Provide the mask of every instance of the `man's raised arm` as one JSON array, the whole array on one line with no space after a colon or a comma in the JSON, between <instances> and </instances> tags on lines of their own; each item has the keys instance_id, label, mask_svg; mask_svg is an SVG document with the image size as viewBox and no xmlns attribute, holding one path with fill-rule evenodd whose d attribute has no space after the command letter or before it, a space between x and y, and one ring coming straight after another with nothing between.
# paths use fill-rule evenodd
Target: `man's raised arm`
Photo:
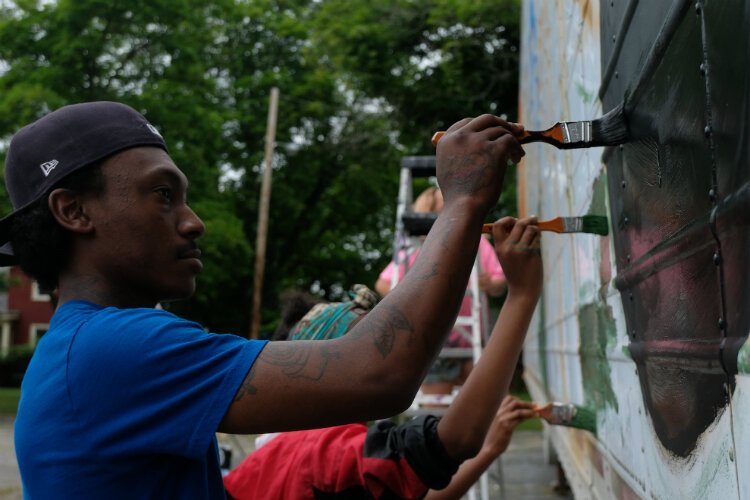
<instances>
[{"instance_id":1,"label":"man's raised arm","mask_svg":"<svg viewBox=\"0 0 750 500\"><path fill-rule=\"evenodd\" d=\"M427 370L439 351L456 318L476 254L484 218L499 197L508 160L519 162L524 153L515 136L522 128L491 115L461 120L449 128L437 147L437 176L445 201L445 205L424 243L412 269L396 287L344 337L335 340L268 344L248 373L220 427L223 432L251 433L317 427L384 417L400 412L409 406Z\"/></svg>"}]
</instances>

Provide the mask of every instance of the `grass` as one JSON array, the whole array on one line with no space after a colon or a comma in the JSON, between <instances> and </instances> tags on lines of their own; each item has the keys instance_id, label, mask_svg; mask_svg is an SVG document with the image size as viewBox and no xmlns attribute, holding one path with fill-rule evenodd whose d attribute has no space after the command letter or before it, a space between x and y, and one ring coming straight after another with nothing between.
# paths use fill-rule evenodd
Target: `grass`
<instances>
[{"instance_id":1,"label":"grass","mask_svg":"<svg viewBox=\"0 0 750 500\"><path fill-rule=\"evenodd\" d=\"M11 415L15 415L17 409L20 396L20 388L16 388L0 387L0 414Z\"/></svg>"}]
</instances>

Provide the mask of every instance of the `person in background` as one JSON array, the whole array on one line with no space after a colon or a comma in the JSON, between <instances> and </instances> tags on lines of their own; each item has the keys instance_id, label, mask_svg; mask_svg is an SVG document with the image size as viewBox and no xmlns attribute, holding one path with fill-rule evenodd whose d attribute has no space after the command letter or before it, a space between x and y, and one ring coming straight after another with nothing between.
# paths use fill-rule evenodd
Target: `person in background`
<instances>
[{"instance_id":1,"label":"person in background","mask_svg":"<svg viewBox=\"0 0 750 500\"><path fill-rule=\"evenodd\" d=\"M424 394L437 395L450 395L455 387L463 384L473 365L473 360L438 358L431 367L421 389ZM485 237L481 237L478 251L480 271L478 278L480 290L490 296L499 296L506 291L506 281L503 269L491 244ZM440 213L444 205L443 197L440 188L432 186L422 191L413 204L413 211L419 213ZM465 337L470 331L465 327L455 325L444 346L451 348L470 348L472 343ZM380 274L374 289L382 296L386 296L390 291L395 266L392 260ZM399 265L399 283L411 267L419 252L419 247L407 250L400 260L407 262ZM458 317L471 317L472 298L467 295L462 302ZM486 332L482 331L483 339Z\"/></svg>"},{"instance_id":2,"label":"person in background","mask_svg":"<svg viewBox=\"0 0 750 500\"><path fill-rule=\"evenodd\" d=\"M496 251L507 271L508 295L482 356L453 403L442 418L432 415L422 415L399 425L389 421L379 421L369 428L364 424L352 424L321 429L281 433L262 440L263 445L225 476L225 486L230 497L237 499L307 499L336 497L361 498L422 498L426 495L441 498L460 498L507 445L514 427L522 420L536 416L533 404L507 396L508 389L527 329L541 291L543 273L538 230L535 218L518 220L506 216L492 225ZM347 339L353 326L367 319L377 300L375 294L363 285L356 285L350 302L316 305L290 332L289 339L292 343L304 340ZM463 457L456 455L445 447L444 436L457 435L472 453Z\"/></svg>"},{"instance_id":3,"label":"person in background","mask_svg":"<svg viewBox=\"0 0 750 500\"><path fill-rule=\"evenodd\" d=\"M308 292L292 289L283 291L280 296L281 312L280 322L271 337L271 341L287 340L289 332L294 325L314 306L322 301Z\"/></svg>"},{"instance_id":4,"label":"person in background","mask_svg":"<svg viewBox=\"0 0 750 500\"><path fill-rule=\"evenodd\" d=\"M464 295L462 284L469 276L482 222L501 192L507 160L519 161L524 152L515 137L523 128L487 114L452 124L437 149L437 174L445 195L445 207L408 277L343 338L317 342L267 342L208 332L200 325L155 308L156 303L190 298L203 266L198 241L207 228L188 203L188 179L169 155L167 145L159 130L137 111L122 103L99 101L64 106L23 127L10 140L5 163L5 185L15 211L0 220L0 258L4 265L19 265L46 290L58 289L59 304L25 374L14 429L15 447L25 498L225 498L216 432L249 434L326 426L386 417L404 411L411 403L425 373L446 338ZM460 431L441 436L446 452L458 459L475 453Z\"/></svg>"}]
</instances>

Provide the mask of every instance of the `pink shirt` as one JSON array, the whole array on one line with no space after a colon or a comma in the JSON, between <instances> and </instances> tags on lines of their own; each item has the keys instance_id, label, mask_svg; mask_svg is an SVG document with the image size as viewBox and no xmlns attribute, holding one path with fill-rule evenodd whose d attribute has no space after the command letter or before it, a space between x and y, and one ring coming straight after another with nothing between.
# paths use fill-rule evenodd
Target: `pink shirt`
<instances>
[{"instance_id":1,"label":"pink shirt","mask_svg":"<svg viewBox=\"0 0 750 500\"><path fill-rule=\"evenodd\" d=\"M504 273L498 259L492 244L485 238L481 236L479 247L480 271L489 274L492 280L504 278ZM463 338L460 334L454 330L449 337L448 344L452 347L469 347L470 343ZM459 316L471 316L471 296L465 296L459 312ZM379 279L390 283L392 279L394 267L392 260L385 269L379 274ZM409 268L412 267L419 252L418 249L409 255ZM404 277L404 264L399 265L399 281Z\"/></svg>"}]
</instances>

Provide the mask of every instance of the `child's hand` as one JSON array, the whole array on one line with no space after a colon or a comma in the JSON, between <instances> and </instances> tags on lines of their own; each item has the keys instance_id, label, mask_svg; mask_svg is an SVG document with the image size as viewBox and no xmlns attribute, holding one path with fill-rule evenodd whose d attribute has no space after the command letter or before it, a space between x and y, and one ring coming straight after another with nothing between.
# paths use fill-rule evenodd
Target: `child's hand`
<instances>
[{"instance_id":1,"label":"child's hand","mask_svg":"<svg viewBox=\"0 0 750 500\"><path fill-rule=\"evenodd\" d=\"M523 401L509 395L507 395L502 402L491 424L485 439L484 448L494 456L498 456L506 450L508 446L514 430L524 420L535 417L534 406L532 402Z\"/></svg>"},{"instance_id":2,"label":"child's hand","mask_svg":"<svg viewBox=\"0 0 750 500\"><path fill-rule=\"evenodd\" d=\"M509 294L525 295L536 301L541 292L543 277L543 269L540 245L540 232L537 226L537 217L531 217L518 220L512 217L505 217L493 223L492 232L494 246L506 277Z\"/></svg>"}]
</instances>

